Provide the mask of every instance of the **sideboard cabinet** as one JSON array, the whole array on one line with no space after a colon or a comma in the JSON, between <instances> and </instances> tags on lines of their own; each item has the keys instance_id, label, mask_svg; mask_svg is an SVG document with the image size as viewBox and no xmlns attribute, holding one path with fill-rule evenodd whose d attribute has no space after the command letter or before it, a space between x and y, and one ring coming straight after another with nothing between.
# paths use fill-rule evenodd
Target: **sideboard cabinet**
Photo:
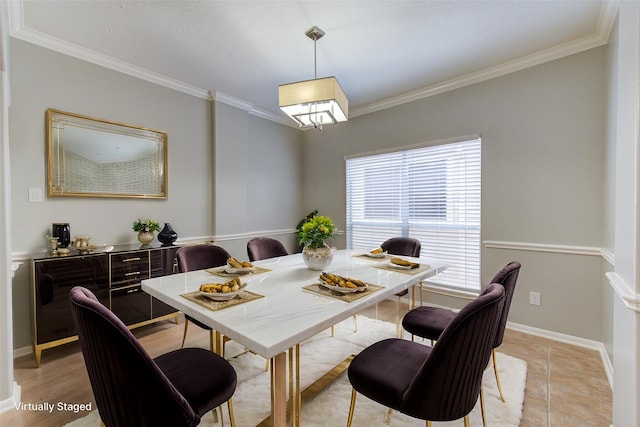
<instances>
[{"instance_id":1,"label":"sideboard cabinet","mask_svg":"<svg viewBox=\"0 0 640 427\"><path fill-rule=\"evenodd\" d=\"M175 256L178 246L153 246L142 248L138 245L116 245L111 252L33 257L33 330L34 354L39 368L43 350L77 340L70 307L69 292L75 286L84 286L95 294L99 301L111 310L131 329L160 321L174 319L177 323L178 311L145 293L141 288L141 280L175 273Z\"/></svg>"}]
</instances>

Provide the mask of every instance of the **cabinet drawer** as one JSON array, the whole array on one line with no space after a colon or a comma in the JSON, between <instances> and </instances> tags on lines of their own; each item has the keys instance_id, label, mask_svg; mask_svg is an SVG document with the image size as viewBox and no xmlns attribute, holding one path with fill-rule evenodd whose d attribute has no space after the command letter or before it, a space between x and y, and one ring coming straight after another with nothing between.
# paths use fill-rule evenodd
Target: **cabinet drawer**
<instances>
[{"instance_id":1,"label":"cabinet drawer","mask_svg":"<svg viewBox=\"0 0 640 427\"><path fill-rule=\"evenodd\" d=\"M139 323L151 319L151 297L142 290L140 285L130 287L114 289L110 290L110 310L127 325Z\"/></svg>"},{"instance_id":2,"label":"cabinet drawer","mask_svg":"<svg viewBox=\"0 0 640 427\"><path fill-rule=\"evenodd\" d=\"M112 288L116 288L133 285L140 282L141 280L149 278L149 251L140 251L121 254L114 254L110 255L110 272L111 278L110 283Z\"/></svg>"}]
</instances>

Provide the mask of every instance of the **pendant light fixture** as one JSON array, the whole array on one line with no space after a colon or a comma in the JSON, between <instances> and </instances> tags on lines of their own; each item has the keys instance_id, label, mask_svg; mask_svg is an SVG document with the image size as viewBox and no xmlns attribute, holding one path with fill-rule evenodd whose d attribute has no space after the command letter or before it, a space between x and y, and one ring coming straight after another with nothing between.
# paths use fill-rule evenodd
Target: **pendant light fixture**
<instances>
[{"instance_id":1,"label":"pendant light fixture","mask_svg":"<svg viewBox=\"0 0 640 427\"><path fill-rule=\"evenodd\" d=\"M324 125L348 121L348 101L340 85L334 76L317 79L316 48L316 41L326 34L319 28L314 26L305 32L305 35L314 41L314 79L279 85L279 105L282 111L298 123L301 128L313 127L321 130Z\"/></svg>"}]
</instances>

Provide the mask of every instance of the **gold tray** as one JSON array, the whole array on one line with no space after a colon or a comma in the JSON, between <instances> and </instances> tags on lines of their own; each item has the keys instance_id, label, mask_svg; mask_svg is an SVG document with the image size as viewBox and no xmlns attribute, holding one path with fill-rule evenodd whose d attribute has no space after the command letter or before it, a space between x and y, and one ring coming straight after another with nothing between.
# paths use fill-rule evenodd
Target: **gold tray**
<instances>
[{"instance_id":1,"label":"gold tray","mask_svg":"<svg viewBox=\"0 0 640 427\"><path fill-rule=\"evenodd\" d=\"M375 285L371 284L367 284L367 289L361 292L343 293L338 293L331 290L325 287L318 283L314 283L314 284L303 286L303 289L322 295L331 297L347 302L352 302L357 300L372 293L384 288L383 286Z\"/></svg>"},{"instance_id":2,"label":"gold tray","mask_svg":"<svg viewBox=\"0 0 640 427\"><path fill-rule=\"evenodd\" d=\"M243 273L229 273L223 270L227 267L225 266L211 268L204 270L211 274L223 277L240 277L240 278L272 271L272 270L260 267L255 267L254 271Z\"/></svg>"},{"instance_id":3,"label":"gold tray","mask_svg":"<svg viewBox=\"0 0 640 427\"><path fill-rule=\"evenodd\" d=\"M215 311L252 301L263 297L264 296L250 291L244 291L232 299L224 301L215 301L209 298L200 295L200 291L189 292L191 293L181 294L181 296L187 299L211 310Z\"/></svg>"},{"instance_id":4,"label":"gold tray","mask_svg":"<svg viewBox=\"0 0 640 427\"><path fill-rule=\"evenodd\" d=\"M390 271L413 275L418 274L430 269L432 267L428 264L420 264L418 267L410 269L411 268L404 268L401 266L394 267L391 263L383 262L371 265L374 267L385 270Z\"/></svg>"}]
</instances>

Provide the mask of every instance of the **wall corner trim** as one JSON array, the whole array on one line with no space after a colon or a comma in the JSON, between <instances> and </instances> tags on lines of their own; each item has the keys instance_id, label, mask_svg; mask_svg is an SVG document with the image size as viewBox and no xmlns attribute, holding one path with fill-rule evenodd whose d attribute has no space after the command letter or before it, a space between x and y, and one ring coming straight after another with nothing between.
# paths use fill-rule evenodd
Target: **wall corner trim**
<instances>
[{"instance_id":1,"label":"wall corner trim","mask_svg":"<svg viewBox=\"0 0 640 427\"><path fill-rule=\"evenodd\" d=\"M21 402L21 386L14 382L13 383L13 391L12 396L7 399L0 401L0 414L16 409L18 404Z\"/></svg>"}]
</instances>

